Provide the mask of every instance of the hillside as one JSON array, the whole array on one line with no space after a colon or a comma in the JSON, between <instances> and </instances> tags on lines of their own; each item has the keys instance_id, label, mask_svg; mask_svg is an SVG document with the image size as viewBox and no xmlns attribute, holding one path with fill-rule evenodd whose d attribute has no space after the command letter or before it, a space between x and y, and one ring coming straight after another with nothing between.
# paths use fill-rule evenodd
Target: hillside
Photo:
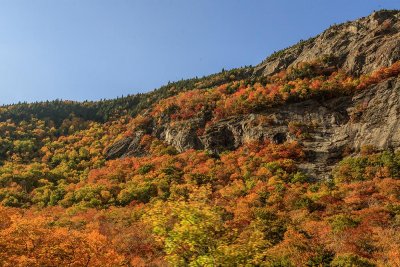
<instances>
[{"instance_id":1,"label":"hillside","mask_svg":"<svg viewBox=\"0 0 400 267\"><path fill-rule=\"evenodd\" d=\"M170 83L152 92L96 102L53 101L0 106L0 266L400 266L400 10L381 10L361 19L333 26L317 36L275 53L255 67L243 67L204 77Z\"/></svg>"}]
</instances>

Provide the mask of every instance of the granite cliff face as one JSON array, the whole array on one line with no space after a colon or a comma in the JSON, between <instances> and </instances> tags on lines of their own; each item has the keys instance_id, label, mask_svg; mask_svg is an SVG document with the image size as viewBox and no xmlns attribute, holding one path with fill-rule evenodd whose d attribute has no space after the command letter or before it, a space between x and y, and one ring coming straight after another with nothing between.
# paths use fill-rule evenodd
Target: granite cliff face
<instances>
[{"instance_id":1,"label":"granite cliff face","mask_svg":"<svg viewBox=\"0 0 400 267\"><path fill-rule=\"evenodd\" d=\"M210 125L206 124L209 119L209 113L175 124L157 124L151 121L144 129L137 131L131 136L117 142L106 151L108 158L145 155L146 152L140 143L140 138L145 134L150 134L172 145L180 152L190 149L204 149L217 156L223 151L236 149L247 141L258 140L269 140L277 144L296 139L304 148L307 160L299 165L305 172L316 178L328 178L332 168L345 154L356 153L364 146L371 145L378 149L391 149L395 150L400 148L400 78L396 77L382 82L352 96L342 96L327 100L313 99L296 103L290 103L277 107L266 109L256 113L225 118ZM377 68L390 65L400 59L400 11L380 11L355 21L332 27L313 39L294 46L272 56L256 67L253 75L258 76L271 75L300 62L309 61L325 55L334 55L336 67L356 76L367 73ZM204 128L204 133L198 136L197 132Z\"/></svg>"},{"instance_id":2,"label":"granite cliff face","mask_svg":"<svg viewBox=\"0 0 400 267\"><path fill-rule=\"evenodd\" d=\"M347 72L357 75L364 74L380 67L389 65L400 59L400 11L378 11L366 17L353 21L331 27L319 35L306 41L301 42L291 47L276 53L264 61L255 68L255 75L268 75L273 74L301 62L314 60L324 54L329 55L333 55L338 58L337 66Z\"/></svg>"}]
</instances>

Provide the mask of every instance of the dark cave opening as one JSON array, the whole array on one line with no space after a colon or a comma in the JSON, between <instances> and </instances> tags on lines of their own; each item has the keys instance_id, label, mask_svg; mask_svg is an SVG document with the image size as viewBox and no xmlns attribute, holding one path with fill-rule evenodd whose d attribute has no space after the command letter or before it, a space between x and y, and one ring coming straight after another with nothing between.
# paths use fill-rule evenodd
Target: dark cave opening
<instances>
[{"instance_id":1,"label":"dark cave opening","mask_svg":"<svg viewBox=\"0 0 400 267\"><path fill-rule=\"evenodd\" d=\"M272 139L273 143L278 144L284 144L282 143L286 142L287 138L285 133L278 133L274 135Z\"/></svg>"}]
</instances>

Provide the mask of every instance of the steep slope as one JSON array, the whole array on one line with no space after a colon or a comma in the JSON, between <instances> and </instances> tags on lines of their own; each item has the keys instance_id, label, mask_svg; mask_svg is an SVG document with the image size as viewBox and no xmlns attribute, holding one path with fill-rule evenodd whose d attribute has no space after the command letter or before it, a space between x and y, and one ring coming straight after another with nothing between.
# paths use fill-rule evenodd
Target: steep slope
<instances>
[{"instance_id":1,"label":"steep slope","mask_svg":"<svg viewBox=\"0 0 400 267\"><path fill-rule=\"evenodd\" d=\"M308 40L276 53L255 67L255 74L271 75L296 64L300 62L306 62L314 60L324 54L333 55L337 57L337 67L345 71L354 75L366 74L378 68L392 64L400 59L400 29L399 11L387 10L383 10L374 13L366 17L331 27L319 35Z\"/></svg>"},{"instance_id":2,"label":"steep slope","mask_svg":"<svg viewBox=\"0 0 400 267\"><path fill-rule=\"evenodd\" d=\"M145 155L145 151L140 150L140 140L145 134L150 134L172 145L180 152L190 149L205 149L216 155L226 150L236 149L246 142L266 139L277 143L295 139L304 147L309 161L302 164L303 171L317 178L329 177L332 166L342 158L345 151L359 151L363 146L374 145L378 149L397 149L399 145L398 135L399 125L396 123L400 115L400 99L397 93L400 85L397 78L370 83L364 91L338 92L327 97L315 96L304 96L310 100L302 101L304 97L282 104L265 105L231 116L225 116L221 119L216 117L216 109L211 102L199 112L177 122L169 117L166 110L159 116L147 116L148 123L137 131L133 131L133 136L127 137L108 149L107 154L108 158ZM338 70L344 72L357 83L370 77L373 71L391 65L400 59L400 11L380 11L358 20L332 27L317 37L280 52L256 67L250 86L263 79L276 79L279 71L287 68L290 73L285 75L286 82L283 86L291 86L298 79L313 80L320 75L331 76ZM291 129L296 126L306 131L307 137L294 135ZM178 114L183 107L169 105L170 109L178 109ZM201 99L200 95L192 94L191 99L196 98ZM303 62L315 62L304 66ZM342 79L339 75L333 79ZM210 101L204 98L200 102ZM397 76L396 72L390 76Z\"/></svg>"},{"instance_id":3,"label":"steep slope","mask_svg":"<svg viewBox=\"0 0 400 267\"><path fill-rule=\"evenodd\" d=\"M170 84L150 93L97 102L77 102L61 101L5 106L0 108L0 266L290 266L400 266L400 137L398 124L400 108L400 64L394 44L398 42L399 11L380 11L357 21L361 38L351 37L348 28L353 22L331 28L332 37L318 43L318 37L272 56L256 68L248 67ZM370 61L363 63L350 59L361 51ZM330 54L312 49L316 46L325 47ZM394 48L382 55L381 47ZM370 41L363 45L355 40ZM350 38L348 43L338 37Z\"/></svg>"}]
</instances>

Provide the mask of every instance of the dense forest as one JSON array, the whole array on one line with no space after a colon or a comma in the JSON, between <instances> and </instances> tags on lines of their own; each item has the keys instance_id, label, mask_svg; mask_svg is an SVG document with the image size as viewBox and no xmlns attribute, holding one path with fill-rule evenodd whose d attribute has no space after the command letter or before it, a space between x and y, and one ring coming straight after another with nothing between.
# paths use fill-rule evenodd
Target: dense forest
<instances>
[{"instance_id":1,"label":"dense forest","mask_svg":"<svg viewBox=\"0 0 400 267\"><path fill-rule=\"evenodd\" d=\"M147 93L124 96L116 99L84 102L60 100L0 106L0 267L15 266L168 266L365 267L400 266L400 83L400 52L399 48L400 12L396 10L382 10L355 21L333 26L317 36L275 53L258 65L222 71L212 75L173 82Z\"/></svg>"},{"instance_id":2,"label":"dense forest","mask_svg":"<svg viewBox=\"0 0 400 267\"><path fill-rule=\"evenodd\" d=\"M208 88L230 82L250 78L253 67L245 67L227 71L223 70L219 73L199 78L188 79L175 82L171 82L151 92L143 94L137 94L110 100L92 101L79 102L73 101L64 101L60 100L31 103L22 103L7 105L0 107L0 121L4 121L11 120L15 122L26 121L32 119L39 119L58 126L66 119L79 118L88 121L105 122L111 120L116 120L125 115L134 116L138 114L160 100L188 90L203 88Z\"/></svg>"},{"instance_id":3,"label":"dense forest","mask_svg":"<svg viewBox=\"0 0 400 267\"><path fill-rule=\"evenodd\" d=\"M96 102L57 101L8 105L0 108L0 266L400 266L400 203L400 153L392 151L375 151L373 147L364 147L359 154L346 157L333 169L330 179L314 179L298 168L306 156L301 145L296 140L277 143L270 140L251 141L236 149L224 151L217 155L206 150L180 151L151 134L141 136L140 145L146 152L143 156L108 159L106 151L112 144L144 127L151 121L157 124L176 124L207 112L207 127L227 117L258 112L268 108L311 99L322 100L344 95L352 95L400 74L400 61L365 75L354 77L336 68L333 56L325 56L315 61L302 63L271 76L254 76L251 67L236 69L205 77L171 83L150 93ZM300 138L307 138L307 132L296 124L290 130Z\"/></svg>"}]
</instances>

